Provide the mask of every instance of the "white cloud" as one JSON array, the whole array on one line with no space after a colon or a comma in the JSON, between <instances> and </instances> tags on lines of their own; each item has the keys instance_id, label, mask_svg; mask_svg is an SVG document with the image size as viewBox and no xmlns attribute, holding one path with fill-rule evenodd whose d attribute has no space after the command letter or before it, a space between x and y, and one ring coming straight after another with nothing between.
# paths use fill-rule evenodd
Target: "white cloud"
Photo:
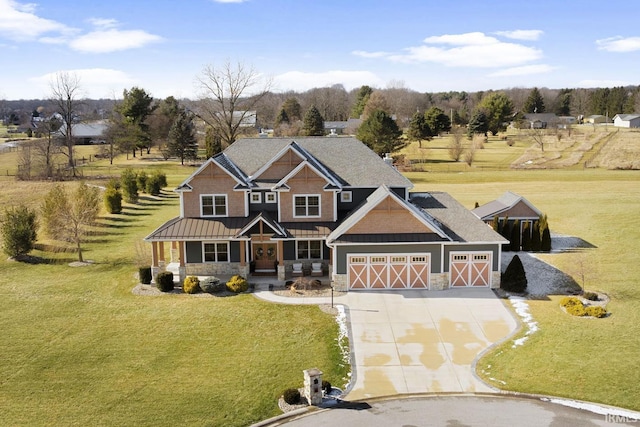
<instances>
[{"instance_id":1,"label":"white cloud","mask_svg":"<svg viewBox=\"0 0 640 427\"><path fill-rule=\"evenodd\" d=\"M105 53L142 47L148 44L163 40L160 36L154 35L141 30L98 29L98 30L87 33L70 41L69 46L75 50L86 53Z\"/></svg>"},{"instance_id":2,"label":"white cloud","mask_svg":"<svg viewBox=\"0 0 640 427\"><path fill-rule=\"evenodd\" d=\"M94 26L101 29L115 28L119 25L117 21L115 19L105 18L91 18L87 21L89 22Z\"/></svg>"},{"instance_id":3,"label":"white cloud","mask_svg":"<svg viewBox=\"0 0 640 427\"><path fill-rule=\"evenodd\" d=\"M319 87L326 87L335 84L342 84L348 90L366 85L381 87L385 82L374 74L368 71L349 71L335 70L319 73L314 73L295 71L288 72L275 76L274 81L277 90L282 91L292 90L297 91L304 91Z\"/></svg>"},{"instance_id":4,"label":"white cloud","mask_svg":"<svg viewBox=\"0 0 640 427\"><path fill-rule=\"evenodd\" d=\"M596 44L599 50L603 50L613 52L628 52L640 50L640 37L629 37L625 38L618 36L605 39L596 40Z\"/></svg>"},{"instance_id":5,"label":"white cloud","mask_svg":"<svg viewBox=\"0 0 640 427\"><path fill-rule=\"evenodd\" d=\"M536 64L534 65L529 65L517 67L508 68L489 74L490 77L519 76L526 75L534 75L538 74L549 73L557 68L547 64Z\"/></svg>"},{"instance_id":6,"label":"white cloud","mask_svg":"<svg viewBox=\"0 0 640 427\"><path fill-rule=\"evenodd\" d=\"M353 51L352 52L353 55L362 57L367 58L382 58L387 57L391 54L390 53L382 51L374 52L369 52L359 50Z\"/></svg>"},{"instance_id":7,"label":"white cloud","mask_svg":"<svg viewBox=\"0 0 640 427\"><path fill-rule=\"evenodd\" d=\"M13 0L0 0L0 35L15 41L25 41L34 40L44 34L52 33L72 34L75 30L61 23L51 20L38 17L35 13L35 5L31 4L21 4Z\"/></svg>"},{"instance_id":8,"label":"white cloud","mask_svg":"<svg viewBox=\"0 0 640 427\"><path fill-rule=\"evenodd\" d=\"M90 90L88 93L83 93L83 95L94 99L117 96L121 97L123 89L138 84L138 81L122 71L113 69L97 68L87 69L62 70L29 79L29 81L40 88L44 96L51 92L50 85L55 78L58 72L63 71L71 75L78 76L81 90L85 91Z\"/></svg>"},{"instance_id":9,"label":"white cloud","mask_svg":"<svg viewBox=\"0 0 640 427\"><path fill-rule=\"evenodd\" d=\"M520 40L533 41L538 40L542 36L543 32L542 30L515 30L511 31L498 31L494 34L501 36L512 39Z\"/></svg>"},{"instance_id":10,"label":"white cloud","mask_svg":"<svg viewBox=\"0 0 640 427\"><path fill-rule=\"evenodd\" d=\"M607 88L623 86L627 86L631 84L631 83L627 81L617 80L611 80L601 79L603 80L595 79L586 79L579 81L576 85L576 87L585 88Z\"/></svg>"},{"instance_id":11,"label":"white cloud","mask_svg":"<svg viewBox=\"0 0 640 427\"><path fill-rule=\"evenodd\" d=\"M416 63L431 62L453 67L501 68L519 66L542 58L542 50L520 44L501 41L495 37L489 36L481 32L472 32L461 34L450 34L425 38L423 45L405 48L403 53L393 54L388 54L381 52L354 51L353 54L364 57L373 58L385 58L392 61L402 63Z\"/></svg>"}]
</instances>

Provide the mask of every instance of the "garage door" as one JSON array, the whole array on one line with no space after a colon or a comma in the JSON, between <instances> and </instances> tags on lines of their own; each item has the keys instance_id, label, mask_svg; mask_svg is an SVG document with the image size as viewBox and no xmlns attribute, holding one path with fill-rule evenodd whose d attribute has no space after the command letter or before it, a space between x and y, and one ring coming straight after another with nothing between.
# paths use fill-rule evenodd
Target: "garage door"
<instances>
[{"instance_id":1,"label":"garage door","mask_svg":"<svg viewBox=\"0 0 640 427\"><path fill-rule=\"evenodd\" d=\"M486 287L490 286L491 270L491 252L481 253L475 252L469 253L453 252L450 255L450 287L462 287L475 286Z\"/></svg>"},{"instance_id":2,"label":"garage door","mask_svg":"<svg viewBox=\"0 0 640 427\"><path fill-rule=\"evenodd\" d=\"M347 264L349 289L410 289L414 288L429 289L429 254L376 254L374 255L349 255Z\"/></svg>"}]
</instances>

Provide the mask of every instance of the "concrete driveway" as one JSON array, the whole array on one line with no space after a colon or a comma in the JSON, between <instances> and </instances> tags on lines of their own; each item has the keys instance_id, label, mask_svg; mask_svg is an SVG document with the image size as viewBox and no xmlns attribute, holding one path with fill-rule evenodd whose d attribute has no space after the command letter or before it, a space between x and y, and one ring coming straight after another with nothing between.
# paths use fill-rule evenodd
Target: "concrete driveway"
<instances>
[{"instance_id":1,"label":"concrete driveway","mask_svg":"<svg viewBox=\"0 0 640 427\"><path fill-rule=\"evenodd\" d=\"M480 352L509 335L517 328L517 322L509 311L489 288L466 288L441 291L423 291L419 290L403 291L350 292L339 300L348 307L352 357L352 384L345 399L354 400L405 393L442 392L488 392L493 390L475 377L473 373L472 364Z\"/></svg>"}]
</instances>

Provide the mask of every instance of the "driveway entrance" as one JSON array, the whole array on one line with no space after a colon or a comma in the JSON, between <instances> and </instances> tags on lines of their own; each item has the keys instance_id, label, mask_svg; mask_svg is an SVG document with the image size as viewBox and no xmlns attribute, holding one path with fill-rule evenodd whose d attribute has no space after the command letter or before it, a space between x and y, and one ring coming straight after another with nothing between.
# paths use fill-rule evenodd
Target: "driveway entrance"
<instances>
[{"instance_id":1,"label":"driveway entrance","mask_svg":"<svg viewBox=\"0 0 640 427\"><path fill-rule=\"evenodd\" d=\"M516 329L517 322L509 311L489 288L466 288L441 291L414 290L370 291L349 292L340 302L348 305L351 334L353 371L355 381L345 399L353 400L406 393L437 392L487 392L493 390L473 376L472 365L479 353L492 344L506 337Z\"/></svg>"}]
</instances>

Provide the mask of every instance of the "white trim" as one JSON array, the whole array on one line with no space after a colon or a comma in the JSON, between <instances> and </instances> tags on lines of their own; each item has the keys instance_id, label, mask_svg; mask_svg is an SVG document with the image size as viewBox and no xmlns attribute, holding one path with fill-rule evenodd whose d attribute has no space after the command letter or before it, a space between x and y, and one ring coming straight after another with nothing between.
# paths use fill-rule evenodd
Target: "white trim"
<instances>
[{"instance_id":1,"label":"white trim","mask_svg":"<svg viewBox=\"0 0 640 427\"><path fill-rule=\"evenodd\" d=\"M200 194L200 213L201 217L205 218L216 217L228 217L228 194ZM212 197L212 207L213 213L210 215L205 215L203 211L203 197ZM224 197L225 202L224 205L225 211L223 215L215 214L216 207L215 200L216 197Z\"/></svg>"},{"instance_id":2,"label":"white trim","mask_svg":"<svg viewBox=\"0 0 640 427\"><path fill-rule=\"evenodd\" d=\"M263 203L262 202L262 193L260 192L251 192L249 193L250 203L255 204ZM256 195L257 196L257 200L253 200L256 199Z\"/></svg>"},{"instance_id":3,"label":"white trim","mask_svg":"<svg viewBox=\"0 0 640 427\"><path fill-rule=\"evenodd\" d=\"M229 241L203 241L201 245L202 253L202 263L227 263L231 262L230 259L230 246ZM214 250L216 261L205 261L205 245L211 245L215 245L215 252ZM217 245L219 244L226 244L226 253L227 261L218 261L218 254Z\"/></svg>"},{"instance_id":4,"label":"white trim","mask_svg":"<svg viewBox=\"0 0 640 427\"><path fill-rule=\"evenodd\" d=\"M180 218L184 218L185 216L185 212L184 207L185 209L184 202L184 194L183 192L179 192L180 210Z\"/></svg>"},{"instance_id":5,"label":"white trim","mask_svg":"<svg viewBox=\"0 0 640 427\"><path fill-rule=\"evenodd\" d=\"M323 243L324 239L306 239L302 238L300 239L296 239L295 242L295 252L296 260L312 260L317 259L324 260L323 253ZM299 242L302 242L300 241L309 242L307 243L318 241L316 242L320 242L320 257L318 258L313 258L309 256L308 258L300 258L298 257L299 249ZM307 250L309 255L311 254L311 249L310 246Z\"/></svg>"},{"instance_id":6,"label":"white trim","mask_svg":"<svg viewBox=\"0 0 640 427\"><path fill-rule=\"evenodd\" d=\"M264 203L277 203L277 193L275 192L266 192L265 194L265 198ZM270 196L274 197L273 198L273 200L269 200Z\"/></svg>"},{"instance_id":7,"label":"white trim","mask_svg":"<svg viewBox=\"0 0 640 427\"><path fill-rule=\"evenodd\" d=\"M352 203L353 201L352 195L352 191L344 191L340 192L340 202L345 203ZM345 200L345 198L347 199L349 200Z\"/></svg>"},{"instance_id":8,"label":"white trim","mask_svg":"<svg viewBox=\"0 0 640 427\"><path fill-rule=\"evenodd\" d=\"M350 290L358 290L362 289L373 290L395 290L418 289L431 289L431 254L427 252L410 252L406 253L346 253L346 265L347 287ZM363 265L363 271L368 276L362 280L365 282L365 287L352 288L352 274L350 258L359 257L363 258L363 262L358 265ZM422 266L426 265L420 273L426 273L426 287L416 286L412 286L417 282L411 283L409 281L412 273L418 273L413 267L419 263L412 262L413 257L424 257L426 261L418 264ZM403 266L402 274L404 274L403 287L390 287L390 280L392 272L398 274L392 266ZM382 272L380 273L374 271L375 277L371 277L371 265L384 266ZM384 262L372 262L373 257L386 258ZM381 281L384 283L384 287L372 287L373 283ZM406 258L402 263L398 262L394 263L391 258ZM424 277L419 274L413 279ZM382 277L383 273L387 277Z\"/></svg>"},{"instance_id":9,"label":"white trim","mask_svg":"<svg viewBox=\"0 0 640 427\"><path fill-rule=\"evenodd\" d=\"M480 287L486 287L491 288L493 276L493 251L449 251L449 288ZM467 256L466 262L468 270L468 277L464 278L465 286L453 286L453 270L452 266L454 256ZM487 260L481 262L488 265L488 281L487 285L473 285L471 282L473 274L473 266L481 263L474 257L480 255L487 256Z\"/></svg>"},{"instance_id":10,"label":"white trim","mask_svg":"<svg viewBox=\"0 0 640 427\"><path fill-rule=\"evenodd\" d=\"M321 194L295 194L292 198L292 203L293 213L292 211L293 218L320 218L322 214L321 208L322 204L322 199ZM309 197L318 197L318 215L308 215L309 207ZM305 207L306 215L296 215L296 199L305 197Z\"/></svg>"}]
</instances>

